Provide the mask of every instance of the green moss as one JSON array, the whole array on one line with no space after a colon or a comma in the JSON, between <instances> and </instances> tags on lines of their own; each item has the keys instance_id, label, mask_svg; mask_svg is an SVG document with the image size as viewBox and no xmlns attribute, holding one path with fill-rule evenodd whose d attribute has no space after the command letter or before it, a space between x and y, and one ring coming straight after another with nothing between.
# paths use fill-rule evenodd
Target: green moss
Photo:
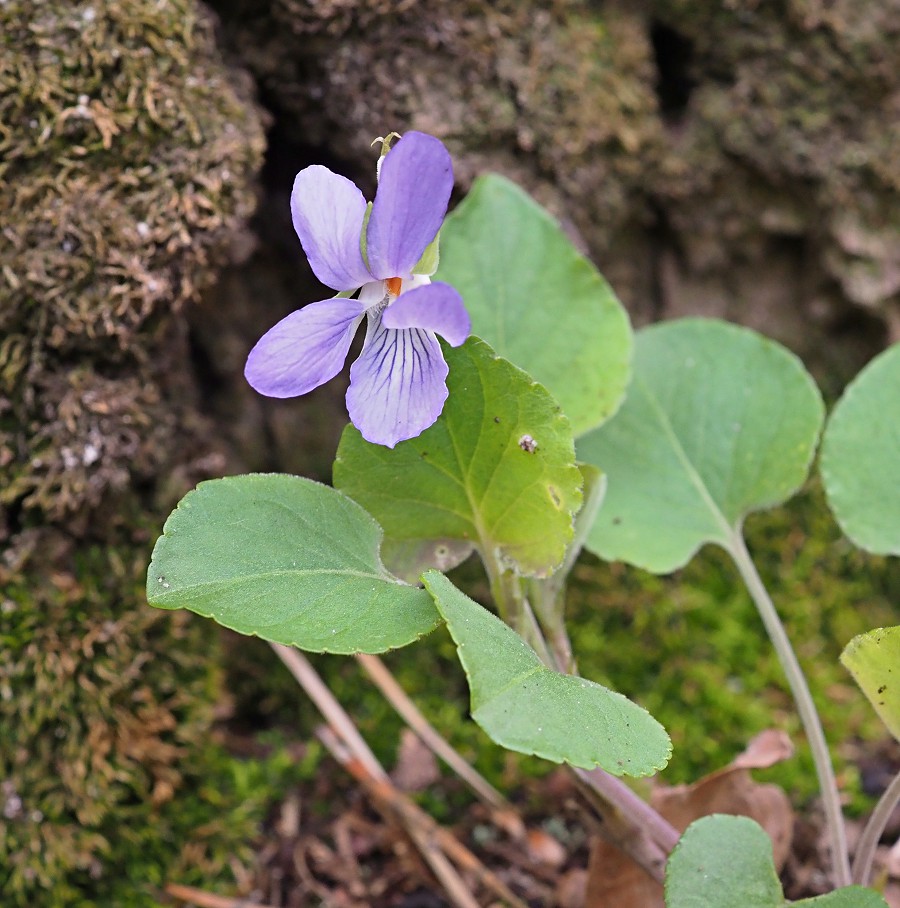
<instances>
[{"instance_id":1,"label":"green moss","mask_svg":"<svg viewBox=\"0 0 900 908\"><path fill-rule=\"evenodd\" d=\"M5 905L153 904L152 886L178 866L204 868L212 879L228 872L228 855L248 846L259 804L251 797L246 808L228 799L234 767L208 741L221 687L206 629L182 616L163 615L146 607L143 585L152 526L176 489L215 465L195 462L209 453L208 428L197 415L183 326L175 314L211 283L254 204L253 182L264 151L262 125L246 77L224 65L213 40L213 19L194 0L11 0L0 5L0 366L0 688L0 809L0 887Z\"/></svg>"},{"instance_id":2,"label":"green moss","mask_svg":"<svg viewBox=\"0 0 900 908\"><path fill-rule=\"evenodd\" d=\"M212 19L192 0L11 1L0 5L0 153L0 295L0 508L13 505L52 521L98 503L105 494L156 474L174 461L171 439L180 429L185 393L171 393L172 375L184 374L177 361L186 354L170 317L212 282L233 238L254 207L253 182L263 154L262 125L244 76L225 67L214 44Z\"/></svg>"},{"instance_id":3,"label":"green moss","mask_svg":"<svg viewBox=\"0 0 900 908\"><path fill-rule=\"evenodd\" d=\"M45 531L17 577L0 568L0 647L5 655L0 667L0 813L0 883L4 908L128 905L140 908L158 905L163 884L172 881L233 893L236 867L252 862L252 848L266 811L293 784L314 774L321 749L313 745L303 761L270 735L257 741L259 756L249 760L232 757L216 736L214 720L223 698L217 639L206 622L188 613L167 613L147 607L143 595L146 545L92 546L74 550L69 540ZM69 571L57 566L68 560Z\"/></svg>"}]
</instances>

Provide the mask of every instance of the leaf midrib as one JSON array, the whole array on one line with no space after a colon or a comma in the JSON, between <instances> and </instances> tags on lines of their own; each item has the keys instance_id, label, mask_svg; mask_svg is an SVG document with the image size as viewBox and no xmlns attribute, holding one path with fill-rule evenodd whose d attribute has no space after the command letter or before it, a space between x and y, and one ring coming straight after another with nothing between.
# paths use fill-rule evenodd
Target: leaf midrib
<instances>
[{"instance_id":1,"label":"leaf midrib","mask_svg":"<svg viewBox=\"0 0 900 908\"><path fill-rule=\"evenodd\" d=\"M728 521L715 501L701 476L689 458L668 416L646 382L639 376L635 374L634 383L641 391L659 422L676 455L677 459L694 487L724 534L724 538L720 541L727 546L735 530Z\"/></svg>"}]
</instances>

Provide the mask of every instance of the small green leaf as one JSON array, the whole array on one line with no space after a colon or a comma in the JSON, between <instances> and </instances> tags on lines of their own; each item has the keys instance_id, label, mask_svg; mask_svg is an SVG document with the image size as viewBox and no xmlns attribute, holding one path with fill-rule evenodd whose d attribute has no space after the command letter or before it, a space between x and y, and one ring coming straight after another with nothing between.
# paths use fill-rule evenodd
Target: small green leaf
<instances>
[{"instance_id":1,"label":"small green leaf","mask_svg":"<svg viewBox=\"0 0 900 908\"><path fill-rule=\"evenodd\" d=\"M500 354L540 381L559 401L577 436L599 425L615 411L622 399L629 379L632 339L628 315L596 268L578 252L556 221L518 186L499 176L491 174L477 178L467 197L444 222L439 278L457 287L471 316L474 334L486 340Z\"/></svg>"},{"instance_id":2,"label":"small green leaf","mask_svg":"<svg viewBox=\"0 0 900 908\"><path fill-rule=\"evenodd\" d=\"M154 549L146 585L149 604L166 609L186 608L241 633L313 651L334 653L381 652L408 644L433 630L440 621L428 593L392 577L378 558L382 530L361 507L335 490L307 479L285 475L253 474L203 482L185 497L169 517Z\"/></svg>"},{"instance_id":3,"label":"small green leaf","mask_svg":"<svg viewBox=\"0 0 900 908\"><path fill-rule=\"evenodd\" d=\"M811 898L787 903L792 906L808 906L808 908L888 908L883 896L873 890L857 886L850 886L825 894Z\"/></svg>"},{"instance_id":4,"label":"small green leaf","mask_svg":"<svg viewBox=\"0 0 900 908\"><path fill-rule=\"evenodd\" d=\"M579 677L560 674L545 667L535 652L513 631L498 618L458 590L448 579L438 572L430 571L421 578L448 626L470 684L472 717L496 743L512 750L584 768L600 766L614 775L644 776L665 767L671 753L671 744L663 727L644 710L620 694Z\"/></svg>"},{"instance_id":5,"label":"small green leaf","mask_svg":"<svg viewBox=\"0 0 900 908\"><path fill-rule=\"evenodd\" d=\"M714 320L688 319L657 324L637 333L635 375L625 403L613 419L578 442L578 457L603 469L608 475L607 494L585 546L605 560L621 560L664 574L683 566L704 543L713 542L727 547L747 512L776 505L791 496L806 478L821 424L824 409L818 389L800 361L783 347L747 329Z\"/></svg>"},{"instance_id":6,"label":"small green leaf","mask_svg":"<svg viewBox=\"0 0 900 908\"><path fill-rule=\"evenodd\" d=\"M900 626L876 629L853 638L841 654L841 661L850 672L894 737L900 742Z\"/></svg>"},{"instance_id":7,"label":"small green leaf","mask_svg":"<svg viewBox=\"0 0 900 908\"><path fill-rule=\"evenodd\" d=\"M403 577L414 578L429 566L447 570L479 545L491 549L503 561L527 575L546 576L561 562L573 531L573 518L581 503L581 477L574 461L574 447L568 423L547 391L516 367L496 356L486 343L472 337L461 348L443 348L451 371L448 379L449 397L439 420L418 437L400 443L393 449L367 443L355 428L348 426L343 433L334 467L334 483L376 518L386 533L385 559Z\"/></svg>"},{"instance_id":8,"label":"small green leaf","mask_svg":"<svg viewBox=\"0 0 900 908\"><path fill-rule=\"evenodd\" d=\"M371 201L367 203L364 214L360 236L360 250L364 263L368 269L369 263L367 253L367 229L372 211L373 204Z\"/></svg>"},{"instance_id":9,"label":"small green leaf","mask_svg":"<svg viewBox=\"0 0 900 908\"><path fill-rule=\"evenodd\" d=\"M429 276L434 274L438 267L440 259L440 254L439 250L440 242L440 230L432 242L427 246L419 260L413 268L412 273L418 275L424 275Z\"/></svg>"},{"instance_id":10,"label":"small green leaf","mask_svg":"<svg viewBox=\"0 0 900 908\"><path fill-rule=\"evenodd\" d=\"M823 439L820 467L829 503L843 531L857 546L877 554L900 555L900 343L885 351L866 366L847 388L831 414Z\"/></svg>"},{"instance_id":11,"label":"small green leaf","mask_svg":"<svg viewBox=\"0 0 900 908\"><path fill-rule=\"evenodd\" d=\"M783 908L794 905L812 908L888 908L884 900L877 892L857 886L847 887L827 894L795 902L786 901L774 866L771 841L763 828L750 818L718 814L702 817L688 827L670 857L666 868L665 899L667 908Z\"/></svg>"},{"instance_id":12,"label":"small green leaf","mask_svg":"<svg viewBox=\"0 0 900 908\"><path fill-rule=\"evenodd\" d=\"M755 821L745 817L714 814L700 819L688 826L669 858L665 878L665 899L667 908L783 908L784 899L781 885L773 863L772 843L767 834Z\"/></svg>"}]
</instances>

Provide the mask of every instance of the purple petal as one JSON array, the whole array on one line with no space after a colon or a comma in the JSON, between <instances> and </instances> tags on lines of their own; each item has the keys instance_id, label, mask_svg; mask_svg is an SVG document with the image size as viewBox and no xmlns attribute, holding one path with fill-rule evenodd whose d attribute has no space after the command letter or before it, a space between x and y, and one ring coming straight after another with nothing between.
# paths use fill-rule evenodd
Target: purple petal
<instances>
[{"instance_id":1,"label":"purple petal","mask_svg":"<svg viewBox=\"0 0 900 908\"><path fill-rule=\"evenodd\" d=\"M434 423L440 414L448 394L446 383L448 369L436 337L423 329L389 330L383 326L380 315L369 315L366 339L360 358L350 368L351 383L346 398L351 420L367 441L392 448L400 441L417 436Z\"/></svg>"},{"instance_id":2,"label":"purple petal","mask_svg":"<svg viewBox=\"0 0 900 908\"><path fill-rule=\"evenodd\" d=\"M284 398L302 395L331 379L341 370L364 308L358 300L339 298L310 304L292 313L279 322L260 339L249 354L245 368L245 376L252 387L260 393L270 397Z\"/></svg>"},{"instance_id":3,"label":"purple petal","mask_svg":"<svg viewBox=\"0 0 900 908\"><path fill-rule=\"evenodd\" d=\"M355 289L371 279L362 257L360 242L366 202L360 190L349 180L320 165L314 165L304 169L296 176L291 197L291 210L294 227L316 277L325 285L339 291Z\"/></svg>"},{"instance_id":4,"label":"purple petal","mask_svg":"<svg viewBox=\"0 0 900 908\"><path fill-rule=\"evenodd\" d=\"M419 132L407 132L383 160L379 184L367 228L367 253L371 274L379 279L408 275L439 230L445 214L453 184L452 166L450 156L443 144L436 138Z\"/></svg>"},{"instance_id":5,"label":"purple petal","mask_svg":"<svg viewBox=\"0 0 900 908\"><path fill-rule=\"evenodd\" d=\"M454 347L463 344L471 330L471 322L460 295L452 286L441 282L435 282L402 293L384 312L382 317L384 326L390 329L423 328L441 335Z\"/></svg>"}]
</instances>

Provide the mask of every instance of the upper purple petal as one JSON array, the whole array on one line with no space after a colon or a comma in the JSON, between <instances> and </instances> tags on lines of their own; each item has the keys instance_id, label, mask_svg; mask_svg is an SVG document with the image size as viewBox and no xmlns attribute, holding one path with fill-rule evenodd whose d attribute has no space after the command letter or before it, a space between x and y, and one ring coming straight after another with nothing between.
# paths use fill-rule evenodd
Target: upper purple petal
<instances>
[{"instance_id":1,"label":"upper purple petal","mask_svg":"<svg viewBox=\"0 0 900 908\"><path fill-rule=\"evenodd\" d=\"M391 329L423 328L441 335L453 346L460 346L470 334L471 322L460 295L452 286L441 282L435 282L404 292L385 309L382 317L384 326Z\"/></svg>"},{"instance_id":2,"label":"upper purple petal","mask_svg":"<svg viewBox=\"0 0 900 908\"><path fill-rule=\"evenodd\" d=\"M407 132L388 153L382 163L379 183L367 228L367 257L372 275L379 279L408 275L438 231L445 215L453 185L452 163L448 152L441 141L421 132Z\"/></svg>"},{"instance_id":3,"label":"upper purple petal","mask_svg":"<svg viewBox=\"0 0 900 908\"><path fill-rule=\"evenodd\" d=\"M282 319L259 340L249 354L245 368L245 375L250 385L260 393L271 397L284 398L302 395L329 380L341 370L364 308L358 300L338 298L310 304Z\"/></svg>"},{"instance_id":4,"label":"upper purple petal","mask_svg":"<svg viewBox=\"0 0 900 908\"><path fill-rule=\"evenodd\" d=\"M360 357L350 368L351 381L346 398L350 419L367 441L392 448L399 442L419 435L436 421L448 396L446 381L448 368L435 335L420 329L390 330L383 326L380 315L369 315L365 343Z\"/></svg>"},{"instance_id":5,"label":"upper purple petal","mask_svg":"<svg viewBox=\"0 0 900 908\"><path fill-rule=\"evenodd\" d=\"M349 180L320 165L312 165L298 173L294 182L291 198L291 208L293 224L315 275L325 285L339 291L355 289L371 279L364 262L360 248L361 231L367 204L360 190Z\"/></svg>"}]
</instances>

